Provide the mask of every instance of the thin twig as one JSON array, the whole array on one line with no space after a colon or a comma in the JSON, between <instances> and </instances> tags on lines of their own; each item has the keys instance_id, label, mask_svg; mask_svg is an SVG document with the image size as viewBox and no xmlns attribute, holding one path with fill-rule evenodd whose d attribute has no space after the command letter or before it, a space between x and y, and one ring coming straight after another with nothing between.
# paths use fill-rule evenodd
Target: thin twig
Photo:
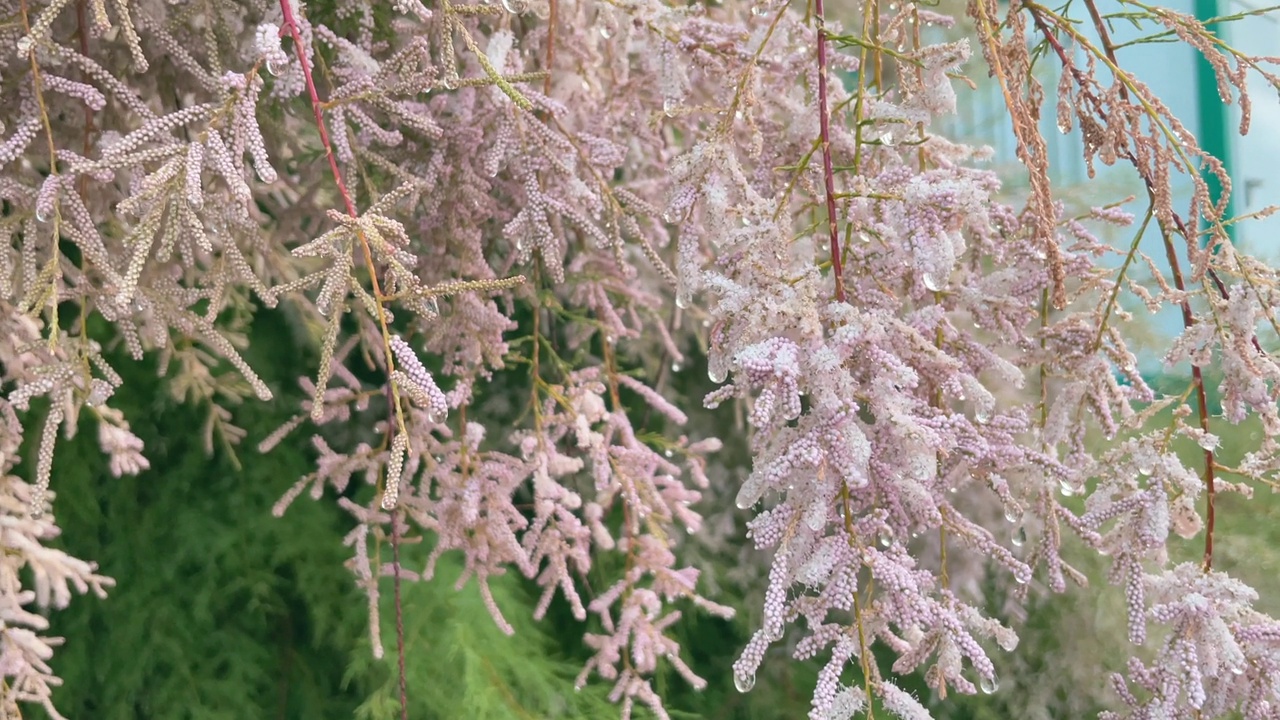
<instances>
[{"instance_id":1,"label":"thin twig","mask_svg":"<svg viewBox=\"0 0 1280 720\"><path fill-rule=\"evenodd\" d=\"M826 199L832 268L836 299L841 302L845 301L842 258L837 224L833 167L830 148L830 124L828 108L827 35L825 27L823 0L814 0L815 18L817 25L818 92L823 169Z\"/></svg>"}]
</instances>

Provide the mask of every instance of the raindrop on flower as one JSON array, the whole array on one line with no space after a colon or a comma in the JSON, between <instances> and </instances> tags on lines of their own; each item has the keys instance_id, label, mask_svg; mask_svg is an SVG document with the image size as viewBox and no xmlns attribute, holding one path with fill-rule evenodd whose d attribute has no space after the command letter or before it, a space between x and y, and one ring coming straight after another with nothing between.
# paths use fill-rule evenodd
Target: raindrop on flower
<instances>
[{"instance_id":1,"label":"raindrop on flower","mask_svg":"<svg viewBox=\"0 0 1280 720\"><path fill-rule=\"evenodd\" d=\"M1076 494L1075 489L1068 481L1064 480L1060 482L1060 492L1065 497L1070 497Z\"/></svg>"},{"instance_id":2,"label":"raindrop on flower","mask_svg":"<svg viewBox=\"0 0 1280 720\"><path fill-rule=\"evenodd\" d=\"M980 689L985 694L993 694L998 688L998 678L993 675L991 678L983 677L980 680Z\"/></svg>"},{"instance_id":3,"label":"raindrop on flower","mask_svg":"<svg viewBox=\"0 0 1280 720\"><path fill-rule=\"evenodd\" d=\"M1023 518L1023 511L1017 505L1010 505L1005 510L1005 518L1008 523L1017 523Z\"/></svg>"},{"instance_id":4,"label":"raindrop on flower","mask_svg":"<svg viewBox=\"0 0 1280 720\"><path fill-rule=\"evenodd\" d=\"M932 292L937 292L939 289L938 283L931 273L925 272L922 276L922 281L925 288Z\"/></svg>"},{"instance_id":5,"label":"raindrop on flower","mask_svg":"<svg viewBox=\"0 0 1280 720\"><path fill-rule=\"evenodd\" d=\"M976 408L974 414L974 418L975 422L981 425L984 425L988 423L990 419L990 413L984 408Z\"/></svg>"},{"instance_id":6,"label":"raindrop on flower","mask_svg":"<svg viewBox=\"0 0 1280 720\"><path fill-rule=\"evenodd\" d=\"M1057 126L1060 133L1064 135L1070 133L1071 127L1068 123L1064 122L1060 122Z\"/></svg>"},{"instance_id":7,"label":"raindrop on flower","mask_svg":"<svg viewBox=\"0 0 1280 720\"><path fill-rule=\"evenodd\" d=\"M744 215L741 219L741 221L743 226L750 226L752 223L749 217L745 216Z\"/></svg>"},{"instance_id":8,"label":"raindrop on flower","mask_svg":"<svg viewBox=\"0 0 1280 720\"><path fill-rule=\"evenodd\" d=\"M1138 465L1137 469L1139 474L1143 476L1150 476L1154 470L1154 462L1148 458L1144 457L1138 461Z\"/></svg>"},{"instance_id":9,"label":"raindrop on flower","mask_svg":"<svg viewBox=\"0 0 1280 720\"><path fill-rule=\"evenodd\" d=\"M459 83L459 78L455 75L450 74L443 77L440 82L441 87L447 90L453 90L457 88Z\"/></svg>"},{"instance_id":10,"label":"raindrop on flower","mask_svg":"<svg viewBox=\"0 0 1280 720\"><path fill-rule=\"evenodd\" d=\"M670 448L669 448L664 451L664 457L669 458L673 457L674 453Z\"/></svg>"},{"instance_id":11,"label":"raindrop on flower","mask_svg":"<svg viewBox=\"0 0 1280 720\"><path fill-rule=\"evenodd\" d=\"M1016 547L1022 547L1027 542L1027 535L1025 527L1026 526L1020 525L1015 530L1011 538L1012 544Z\"/></svg>"},{"instance_id":12,"label":"raindrop on flower","mask_svg":"<svg viewBox=\"0 0 1280 720\"><path fill-rule=\"evenodd\" d=\"M603 340L608 345L615 345L616 339L612 334L605 334Z\"/></svg>"},{"instance_id":13,"label":"raindrop on flower","mask_svg":"<svg viewBox=\"0 0 1280 720\"><path fill-rule=\"evenodd\" d=\"M685 295L682 293L677 293L675 301L677 308L684 309L688 308L688 302Z\"/></svg>"},{"instance_id":14,"label":"raindrop on flower","mask_svg":"<svg viewBox=\"0 0 1280 720\"><path fill-rule=\"evenodd\" d=\"M680 103L676 98L670 97L664 98L663 108L664 114L668 117L675 117Z\"/></svg>"},{"instance_id":15,"label":"raindrop on flower","mask_svg":"<svg viewBox=\"0 0 1280 720\"><path fill-rule=\"evenodd\" d=\"M603 39L609 39L613 36L613 31L609 28L607 24L603 23L599 26L599 32Z\"/></svg>"},{"instance_id":16,"label":"raindrop on flower","mask_svg":"<svg viewBox=\"0 0 1280 720\"><path fill-rule=\"evenodd\" d=\"M268 73L273 76L278 76L279 72L273 63L269 60L265 62L265 67Z\"/></svg>"},{"instance_id":17,"label":"raindrop on flower","mask_svg":"<svg viewBox=\"0 0 1280 720\"><path fill-rule=\"evenodd\" d=\"M48 218L46 213L42 209L38 209L35 214L35 218L38 222L43 223L48 222Z\"/></svg>"},{"instance_id":18,"label":"raindrop on flower","mask_svg":"<svg viewBox=\"0 0 1280 720\"><path fill-rule=\"evenodd\" d=\"M895 143L892 132L885 132L879 137L880 142L883 146L892 147Z\"/></svg>"},{"instance_id":19,"label":"raindrop on flower","mask_svg":"<svg viewBox=\"0 0 1280 720\"><path fill-rule=\"evenodd\" d=\"M426 298L426 307L432 314L438 317L440 313L438 298L434 296Z\"/></svg>"},{"instance_id":20,"label":"raindrop on flower","mask_svg":"<svg viewBox=\"0 0 1280 720\"><path fill-rule=\"evenodd\" d=\"M682 371L682 366L678 363L674 362L671 365L671 371L674 373Z\"/></svg>"},{"instance_id":21,"label":"raindrop on flower","mask_svg":"<svg viewBox=\"0 0 1280 720\"><path fill-rule=\"evenodd\" d=\"M708 368L708 379L715 383L723 383L727 376L727 372L713 365Z\"/></svg>"},{"instance_id":22,"label":"raindrop on flower","mask_svg":"<svg viewBox=\"0 0 1280 720\"><path fill-rule=\"evenodd\" d=\"M1238 676L1243 674L1244 670L1241 668L1236 666L1230 667L1230 672L1234 675Z\"/></svg>"},{"instance_id":23,"label":"raindrop on flower","mask_svg":"<svg viewBox=\"0 0 1280 720\"><path fill-rule=\"evenodd\" d=\"M676 223L676 214L668 210L663 213L662 216L663 221L667 223Z\"/></svg>"},{"instance_id":24,"label":"raindrop on flower","mask_svg":"<svg viewBox=\"0 0 1280 720\"><path fill-rule=\"evenodd\" d=\"M758 17L764 16L768 13L768 9L765 5L761 3L756 3L751 8L751 14Z\"/></svg>"},{"instance_id":25,"label":"raindrop on flower","mask_svg":"<svg viewBox=\"0 0 1280 720\"><path fill-rule=\"evenodd\" d=\"M866 233L860 231L858 234L859 240L864 243L868 243L871 241L871 237Z\"/></svg>"},{"instance_id":26,"label":"raindrop on flower","mask_svg":"<svg viewBox=\"0 0 1280 720\"><path fill-rule=\"evenodd\" d=\"M29 35L25 35L16 42L15 46L19 54L29 54L34 45L33 41Z\"/></svg>"},{"instance_id":27,"label":"raindrop on flower","mask_svg":"<svg viewBox=\"0 0 1280 720\"><path fill-rule=\"evenodd\" d=\"M881 531L878 537L878 541L881 547L887 548L893 543L892 537L888 531Z\"/></svg>"},{"instance_id":28,"label":"raindrop on flower","mask_svg":"<svg viewBox=\"0 0 1280 720\"><path fill-rule=\"evenodd\" d=\"M501 0L501 4L506 11L510 13L517 14L520 12L519 6L516 0Z\"/></svg>"},{"instance_id":29,"label":"raindrop on flower","mask_svg":"<svg viewBox=\"0 0 1280 720\"><path fill-rule=\"evenodd\" d=\"M735 673L734 676L734 684L736 689L741 693L749 692L754 687L755 681L755 675L746 675Z\"/></svg>"},{"instance_id":30,"label":"raindrop on flower","mask_svg":"<svg viewBox=\"0 0 1280 720\"><path fill-rule=\"evenodd\" d=\"M1201 436L1197 442L1201 448L1207 451L1212 451L1216 449L1219 443L1218 437L1210 434L1205 434Z\"/></svg>"}]
</instances>

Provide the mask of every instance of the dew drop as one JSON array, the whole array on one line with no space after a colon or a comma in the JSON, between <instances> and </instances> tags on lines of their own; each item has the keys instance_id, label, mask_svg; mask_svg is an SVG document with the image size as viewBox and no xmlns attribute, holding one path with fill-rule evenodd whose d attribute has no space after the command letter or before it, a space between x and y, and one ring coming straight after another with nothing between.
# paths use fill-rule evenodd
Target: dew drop
<instances>
[{"instance_id":1,"label":"dew drop","mask_svg":"<svg viewBox=\"0 0 1280 720\"><path fill-rule=\"evenodd\" d=\"M1154 462L1146 458L1139 460L1137 469L1139 474L1142 476L1150 476L1154 470Z\"/></svg>"},{"instance_id":2,"label":"dew drop","mask_svg":"<svg viewBox=\"0 0 1280 720\"><path fill-rule=\"evenodd\" d=\"M751 8L751 14L758 17L761 17L767 14L768 9L764 4L756 3Z\"/></svg>"},{"instance_id":3,"label":"dew drop","mask_svg":"<svg viewBox=\"0 0 1280 720\"><path fill-rule=\"evenodd\" d=\"M1234 675L1238 676L1243 674L1244 670L1239 667L1234 666L1230 668L1230 672Z\"/></svg>"},{"instance_id":4,"label":"dew drop","mask_svg":"<svg viewBox=\"0 0 1280 720\"><path fill-rule=\"evenodd\" d=\"M677 373L681 371L683 367L679 363L673 362L671 365L671 370L673 373Z\"/></svg>"},{"instance_id":5,"label":"dew drop","mask_svg":"<svg viewBox=\"0 0 1280 720\"><path fill-rule=\"evenodd\" d=\"M1028 583L1028 579L1025 575L1019 574L1015 574L1014 577L1015 582L1020 585L1024 585Z\"/></svg>"},{"instance_id":6,"label":"dew drop","mask_svg":"<svg viewBox=\"0 0 1280 720\"><path fill-rule=\"evenodd\" d=\"M1027 535L1025 527L1021 525L1016 528L1011 538L1012 544L1016 547L1022 547L1027 542Z\"/></svg>"},{"instance_id":7,"label":"dew drop","mask_svg":"<svg viewBox=\"0 0 1280 720\"><path fill-rule=\"evenodd\" d=\"M1075 488L1067 481L1064 480L1060 482L1060 492L1065 497L1070 497L1076 494Z\"/></svg>"},{"instance_id":8,"label":"dew drop","mask_svg":"<svg viewBox=\"0 0 1280 720\"><path fill-rule=\"evenodd\" d=\"M878 541L881 547L887 548L893 543L892 536L886 531L882 531L878 537Z\"/></svg>"},{"instance_id":9,"label":"dew drop","mask_svg":"<svg viewBox=\"0 0 1280 720\"><path fill-rule=\"evenodd\" d=\"M1057 125L1058 130L1061 134L1065 135L1069 133L1071 129L1071 127L1068 123L1062 122Z\"/></svg>"},{"instance_id":10,"label":"dew drop","mask_svg":"<svg viewBox=\"0 0 1280 720\"><path fill-rule=\"evenodd\" d=\"M603 339L606 344L611 346L615 344L616 340L614 336L610 334L606 334Z\"/></svg>"},{"instance_id":11,"label":"dew drop","mask_svg":"<svg viewBox=\"0 0 1280 720\"><path fill-rule=\"evenodd\" d=\"M459 78L455 75L450 74L443 77L440 82L441 87L447 90L453 90L457 88L459 84Z\"/></svg>"},{"instance_id":12,"label":"dew drop","mask_svg":"<svg viewBox=\"0 0 1280 720\"><path fill-rule=\"evenodd\" d=\"M686 297L683 293L677 293L675 301L677 308L682 309L686 309L688 306L688 301Z\"/></svg>"},{"instance_id":13,"label":"dew drop","mask_svg":"<svg viewBox=\"0 0 1280 720\"><path fill-rule=\"evenodd\" d=\"M727 377L727 372L722 369L710 366L708 370L708 379L715 383L723 383Z\"/></svg>"},{"instance_id":14,"label":"dew drop","mask_svg":"<svg viewBox=\"0 0 1280 720\"><path fill-rule=\"evenodd\" d=\"M880 144L884 146L890 147L894 146L895 142L892 132L886 132L881 134L879 138Z\"/></svg>"},{"instance_id":15,"label":"dew drop","mask_svg":"<svg viewBox=\"0 0 1280 720\"><path fill-rule=\"evenodd\" d=\"M997 691L998 687L998 678L993 675L991 678L983 677L980 680L980 688L983 693L990 695Z\"/></svg>"},{"instance_id":16,"label":"dew drop","mask_svg":"<svg viewBox=\"0 0 1280 720\"><path fill-rule=\"evenodd\" d=\"M526 248L526 244L523 238L518 238L515 245L517 252L523 252Z\"/></svg>"},{"instance_id":17,"label":"dew drop","mask_svg":"<svg viewBox=\"0 0 1280 720\"><path fill-rule=\"evenodd\" d=\"M1022 509L1015 505L1010 505L1005 510L1005 514L1004 516L1007 522L1012 523L1017 523L1022 519L1023 515Z\"/></svg>"},{"instance_id":18,"label":"dew drop","mask_svg":"<svg viewBox=\"0 0 1280 720\"><path fill-rule=\"evenodd\" d=\"M734 685L738 692L743 693L749 692L754 686L755 682L755 675L749 675L739 674L735 673L734 678Z\"/></svg>"},{"instance_id":19,"label":"dew drop","mask_svg":"<svg viewBox=\"0 0 1280 720\"><path fill-rule=\"evenodd\" d=\"M506 11L510 13L517 14L520 12L516 0L501 0L501 4Z\"/></svg>"},{"instance_id":20,"label":"dew drop","mask_svg":"<svg viewBox=\"0 0 1280 720\"><path fill-rule=\"evenodd\" d=\"M743 226L750 226L752 223L749 217L743 216L741 220Z\"/></svg>"},{"instance_id":21,"label":"dew drop","mask_svg":"<svg viewBox=\"0 0 1280 720\"><path fill-rule=\"evenodd\" d=\"M672 458L674 454L674 452L669 448L664 451L664 456L667 458Z\"/></svg>"},{"instance_id":22,"label":"dew drop","mask_svg":"<svg viewBox=\"0 0 1280 720\"><path fill-rule=\"evenodd\" d=\"M668 210L662 214L662 220L667 223L676 223L676 214Z\"/></svg>"},{"instance_id":23,"label":"dew drop","mask_svg":"<svg viewBox=\"0 0 1280 720\"><path fill-rule=\"evenodd\" d=\"M975 422L981 425L984 425L988 423L990 419L990 413L983 408L977 408L974 413L974 418Z\"/></svg>"},{"instance_id":24,"label":"dew drop","mask_svg":"<svg viewBox=\"0 0 1280 720\"><path fill-rule=\"evenodd\" d=\"M38 209L35 215L37 222L43 223L48 222L48 218L47 213L40 209Z\"/></svg>"},{"instance_id":25,"label":"dew drop","mask_svg":"<svg viewBox=\"0 0 1280 720\"><path fill-rule=\"evenodd\" d=\"M938 283L931 273L926 272L922 276L922 282L926 289L932 292L937 292L939 289Z\"/></svg>"},{"instance_id":26,"label":"dew drop","mask_svg":"<svg viewBox=\"0 0 1280 720\"><path fill-rule=\"evenodd\" d=\"M440 313L438 298L431 296L425 300L427 309L434 315L438 317Z\"/></svg>"},{"instance_id":27,"label":"dew drop","mask_svg":"<svg viewBox=\"0 0 1280 720\"><path fill-rule=\"evenodd\" d=\"M1201 448L1207 451L1212 451L1216 449L1219 443L1219 439L1215 435L1206 434L1201 436L1197 442Z\"/></svg>"},{"instance_id":28,"label":"dew drop","mask_svg":"<svg viewBox=\"0 0 1280 720\"><path fill-rule=\"evenodd\" d=\"M606 40L611 38L614 32L609 28L607 24L602 23L599 28L599 32L602 38L606 39Z\"/></svg>"},{"instance_id":29,"label":"dew drop","mask_svg":"<svg viewBox=\"0 0 1280 720\"><path fill-rule=\"evenodd\" d=\"M664 98L663 107L664 114L668 117L675 117L680 103L676 98L670 97Z\"/></svg>"}]
</instances>

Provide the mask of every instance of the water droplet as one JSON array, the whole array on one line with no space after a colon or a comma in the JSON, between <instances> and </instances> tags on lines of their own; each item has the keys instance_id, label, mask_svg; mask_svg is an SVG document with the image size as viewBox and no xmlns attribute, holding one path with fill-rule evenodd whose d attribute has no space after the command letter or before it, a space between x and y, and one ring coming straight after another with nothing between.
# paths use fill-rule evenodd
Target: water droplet
<instances>
[{"instance_id":1,"label":"water droplet","mask_svg":"<svg viewBox=\"0 0 1280 720\"><path fill-rule=\"evenodd\" d=\"M440 313L438 298L434 296L426 298L426 307L432 314L438 317Z\"/></svg>"},{"instance_id":2,"label":"water droplet","mask_svg":"<svg viewBox=\"0 0 1280 720\"><path fill-rule=\"evenodd\" d=\"M749 217L745 216L744 215L741 219L741 221L743 226L750 226L752 223Z\"/></svg>"},{"instance_id":3,"label":"water droplet","mask_svg":"<svg viewBox=\"0 0 1280 720\"><path fill-rule=\"evenodd\" d=\"M664 451L664 455L666 458L670 458L674 456L674 451L669 448Z\"/></svg>"},{"instance_id":4,"label":"water droplet","mask_svg":"<svg viewBox=\"0 0 1280 720\"><path fill-rule=\"evenodd\" d=\"M1238 676L1243 674L1244 670L1239 667L1234 666L1230 668L1230 672L1234 675Z\"/></svg>"},{"instance_id":5,"label":"water droplet","mask_svg":"<svg viewBox=\"0 0 1280 720\"><path fill-rule=\"evenodd\" d=\"M606 344L611 345L615 345L616 339L612 334L606 334L603 339Z\"/></svg>"},{"instance_id":6,"label":"water droplet","mask_svg":"<svg viewBox=\"0 0 1280 720\"><path fill-rule=\"evenodd\" d=\"M459 84L459 77L455 74L448 74L441 79L440 86L447 90L453 90L457 88Z\"/></svg>"},{"instance_id":7,"label":"water droplet","mask_svg":"<svg viewBox=\"0 0 1280 720\"><path fill-rule=\"evenodd\" d=\"M582 688L582 686L578 684L575 683L574 688L574 692L581 692Z\"/></svg>"},{"instance_id":8,"label":"water droplet","mask_svg":"<svg viewBox=\"0 0 1280 720\"><path fill-rule=\"evenodd\" d=\"M1142 476L1150 476L1154 470L1154 462L1148 458L1144 457L1138 461L1138 465L1137 469L1139 474Z\"/></svg>"},{"instance_id":9,"label":"water droplet","mask_svg":"<svg viewBox=\"0 0 1280 720\"><path fill-rule=\"evenodd\" d=\"M1025 526L1021 525L1016 528L1011 538L1012 544L1016 547L1022 547L1027 542L1027 535Z\"/></svg>"},{"instance_id":10,"label":"water droplet","mask_svg":"<svg viewBox=\"0 0 1280 720\"><path fill-rule=\"evenodd\" d=\"M667 223L676 223L676 214L669 210L662 213L662 220Z\"/></svg>"},{"instance_id":11,"label":"water droplet","mask_svg":"<svg viewBox=\"0 0 1280 720\"><path fill-rule=\"evenodd\" d=\"M682 309L686 309L688 306L688 301L684 293L678 292L675 301L677 308Z\"/></svg>"},{"instance_id":12,"label":"water droplet","mask_svg":"<svg viewBox=\"0 0 1280 720\"><path fill-rule=\"evenodd\" d=\"M768 8L764 4L756 3L751 8L751 14L758 17L762 17L768 13Z\"/></svg>"},{"instance_id":13,"label":"water droplet","mask_svg":"<svg viewBox=\"0 0 1280 720\"><path fill-rule=\"evenodd\" d=\"M988 423L990 419L990 413L984 408L976 408L974 414L974 418L975 422L981 425L984 425Z\"/></svg>"},{"instance_id":14,"label":"water droplet","mask_svg":"<svg viewBox=\"0 0 1280 720\"><path fill-rule=\"evenodd\" d=\"M518 238L515 245L517 252L522 252L526 249L526 244L523 238Z\"/></svg>"},{"instance_id":15,"label":"water droplet","mask_svg":"<svg viewBox=\"0 0 1280 720\"><path fill-rule=\"evenodd\" d=\"M859 231L858 236L859 240L864 243L868 243L871 241L871 237L865 232Z\"/></svg>"},{"instance_id":16,"label":"water droplet","mask_svg":"<svg viewBox=\"0 0 1280 720\"><path fill-rule=\"evenodd\" d=\"M892 132L886 132L881 134L879 138L881 145L885 146L890 147L894 146L895 142Z\"/></svg>"},{"instance_id":17,"label":"water droplet","mask_svg":"<svg viewBox=\"0 0 1280 720\"><path fill-rule=\"evenodd\" d=\"M956 494L958 491L958 487L954 486L951 486L948 491L951 494Z\"/></svg>"},{"instance_id":18,"label":"water droplet","mask_svg":"<svg viewBox=\"0 0 1280 720\"><path fill-rule=\"evenodd\" d=\"M601 23L599 27L599 32L602 38L606 39L606 40L611 38L613 34L613 30L609 28L607 24Z\"/></svg>"},{"instance_id":19,"label":"water droplet","mask_svg":"<svg viewBox=\"0 0 1280 720\"><path fill-rule=\"evenodd\" d=\"M992 694L998 690L998 678L993 674L991 678L983 677L980 680L980 689L985 694Z\"/></svg>"},{"instance_id":20,"label":"water droplet","mask_svg":"<svg viewBox=\"0 0 1280 720\"><path fill-rule=\"evenodd\" d=\"M1005 514L1004 516L1007 522L1012 523L1017 523L1023 518L1023 512L1021 508L1012 504L1005 508Z\"/></svg>"},{"instance_id":21,"label":"water droplet","mask_svg":"<svg viewBox=\"0 0 1280 720\"><path fill-rule=\"evenodd\" d=\"M42 209L37 209L35 216L36 221L42 223L48 222L48 217L46 212Z\"/></svg>"},{"instance_id":22,"label":"water droplet","mask_svg":"<svg viewBox=\"0 0 1280 720\"><path fill-rule=\"evenodd\" d=\"M1071 129L1070 123L1064 122L1060 122L1057 126L1060 133L1064 135L1069 133Z\"/></svg>"},{"instance_id":23,"label":"water droplet","mask_svg":"<svg viewBox=\"0 0 1280 720\"><path fill-rule=\"evenodd\" d=\"M708 379L715 383L723 383L727 377L727 373L724 369L718 368L713 364L708 367Z\"/></svg>"},{"instance_id":24,"label":"water droplet","mask_svg":"<svg viewBox=\"0 0 1280 720\"><path fill-rule=\"evenodd\" d=\"M1015 582L1020 585L1025 585L1028 581L1028 577L1022 574L1015 574L1014 577Z\"/></svg>"},{"instance_id":25,"label":"water droplet","mask_svg":"<svg viewBox=\"0 0 1280 720\"><path fill-rule=\"evenodd\" d=\"M784 633L781 621L767 625L764 629L764 637L770 642L776 642L782 639Z\"/></svg>"},{"instance_id":26,"label":"water droplet","mask_svg":"<svg viewBox=\"0 0 1280 720\"><path fill-rule=\"evenodd\" d=\"M736 110L734 116L736 121L737 120L742 120L744 116L742 110Z\"/></svg>"},{"instance_id":27,"label":"water droplet","mask_svg":"<svg viewBox=\"0 0 1280 720\"><path fill-rule=\"evenodd\" d=\"M882 531L878 537L878 541L881 547L888 548L892 544L893 540L891 534L887 531Z\"/></svg>"},{"instance_id":28,"label":"water droplet","mask_svg":"<svg viewBox=\"0 0 1280 720\"><path fill-rule=\"evenodd\" d=\"M506 11L510 13L517 14L520 12L520 7L517 0L501 0L501 4Z\"/></svg>"},{"instance_id":29,"label":"water droplet","mask_svg":"<svg viewBox=\"0 0 1280 720\"><path fill-rule=\"evenodd\" d=\"M682 366L677 362L673 362L671 365L671 371L676 374L682 370Z\"/></svg>"},{"instance_id":30,"label":"water droplet","mask_svg":"<svg viewBox=\"0 0 1280 720\"><path fill-rule=\"evenodd\" d=\"M734 678L735 687L739 693L744 693L748 692L754 687L755 681L755 675L746 675L735 673Z\"/></svg>"},{"instance_id":31,"label":"water droplet","mask_svg":"<svg viewBox=\"0 0 1280 720\"><path fill-rule=\"evenodd\" d=\"M17 52L24 55L30 53L34 45L33 41L29 35L25 35L18 40L15 45Z\"/></svg>"},{"instance_id":32,"label":"water droplet","mask_svg":"<svg viewBox=\"0 0 1280 720\"><path fill-rule=\"evenodd\" d=\"M922 274L922 282L926 289L932 292L935 292L939 290L939 286L932 274L927 272Z\"/></svg>"},{"instance_id":33,"label":"water droplet","mask_svg":"<svg viewBox=\"0 0 1280 720\"><path fill-rule=\"evenodd\" d=\"M675 117L680 104L678 99L671 97L664 98L663 107L664 114L668 117Z\"/></svg>"},{"instance_id":34,"label":"water droplet","mask_svg":"<svg viewBox=\"0 0 1280 720\"><path fill-rule=\"evenodd\" d=\"M889 10L892 11L896 11L898 7L899 6L895 3L891 3L889 6Z\"/></svg>"},{"instance_id":35,"label":"water droplet","mask_svg":"<svg viewBox=\"0 0 1280 720\"><path fill-rule=\"evenodd\" d=\"M1219 439L1215 435L1206 434L1201 436L1197 442L1201 448L1207 451L1212 451L1216 449L1219 443Z\"/></svg>"}]
</instances>

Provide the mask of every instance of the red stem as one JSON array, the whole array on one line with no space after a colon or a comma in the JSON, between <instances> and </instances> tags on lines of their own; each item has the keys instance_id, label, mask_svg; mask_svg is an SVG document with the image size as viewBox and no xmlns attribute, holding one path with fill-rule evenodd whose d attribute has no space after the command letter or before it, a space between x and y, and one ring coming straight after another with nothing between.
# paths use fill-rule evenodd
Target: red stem
<instances>
[{"instance_id":1,"label":"red stem","mask_svg":"<svg viewBox=\"0 0 1280 720\"><path fill-rule=\"evenodd\" d=\"M817 25L818 94L820 117L820 128L826 201L830 239L830 248L836 299L841 302L845 301L842 260L836 216L836 210L833 166L830 149L830 124L828 106L827 35L825 29L824 0L814 0Z\"/></svg>"},{"instance_id":2,"label":"red stem","mask_svg":"<svg viewBox=\"0 0 1280 720\"><path fill-rule=\"evenodd\" d=\"M342 177L329 137L323 116L323 107L318 95L306 54L306 50L288 0L280 0L284 21L282 33L287 31L292 38L295 45L295 50L302 70L309 95L316 124L334 179L348 213L353 218L359 218L353 201Z\"/></svg>"},{"instance_id":3,"label":"red stem","mask_svg":"<svg viewBox=\"0 0 1280 720\"><path fill-rule=\"evenodd\" d=\"M1205 573L1212 569L1213 539L1215 527L1215 452L1206 448L1204 477L1206 488L1206 533L1203 566ZM1043 17L1033 9L1031 13L1033 20L1062 62L1065 71L1070 69L1082 89L1086 87L1085 78L1069 60L1065 50ZM1197 398L1199 422L1202 431L1209 432L1209 420L1206 394L1201 367L1193 362L1191 367ZM1185 293L1185 285L1176 253L1167 231L1164 235L1164 245L1176 288ZM1137 170L1154 202L1157 187L1132 153L1126 149L1122 154ZM1090 5L1090 10L1095 16L1095 22L1109 59L1118 67L1105 26L1096 16L1097 10ZM1176 230L1193 246L1195 237L1177 213L1171 213ZM1195 319L1188 300L1184 300L1180 305L1184 328L1189 329L1194 325ZM1106 121L1107 115L1102 104L1091 92L1084 95L1099 116ZM1208 273L1223 299L1229 298L1227 290L1218 275L1211 269ZM1256 335L1252 338L1254 347L1263 352Z\"/></svg>"},{"instance_id":4,"label":"red stem","mask_svg":"<svg viewBox=\"0 0 1280 720\"><path fill-rule=\"evenodd\" d=\"M303 73L319 135L335 182L350 218L359 217L350 193L344 181L333 150L323 116L323 107L318 95L302 39L289 0L279 0L284 22L281 32L282 36L287 31L293 40L297 57ZM400 536L397 518L393 512L391 519L391 533L393 560L393 591L397 638L397 650L401 720L408 720L407 691L403 615L401 599L401 587L399 553ZM366 244L366 255L376 297L381 301L382 295L378 285L376 272ZM394 396L388 383L389 407L395 408ZM386 359L390 371L391 358L389 352ZM395 422L389 418L389 427L394 428Z\"/></svg>"}]
</instances>

